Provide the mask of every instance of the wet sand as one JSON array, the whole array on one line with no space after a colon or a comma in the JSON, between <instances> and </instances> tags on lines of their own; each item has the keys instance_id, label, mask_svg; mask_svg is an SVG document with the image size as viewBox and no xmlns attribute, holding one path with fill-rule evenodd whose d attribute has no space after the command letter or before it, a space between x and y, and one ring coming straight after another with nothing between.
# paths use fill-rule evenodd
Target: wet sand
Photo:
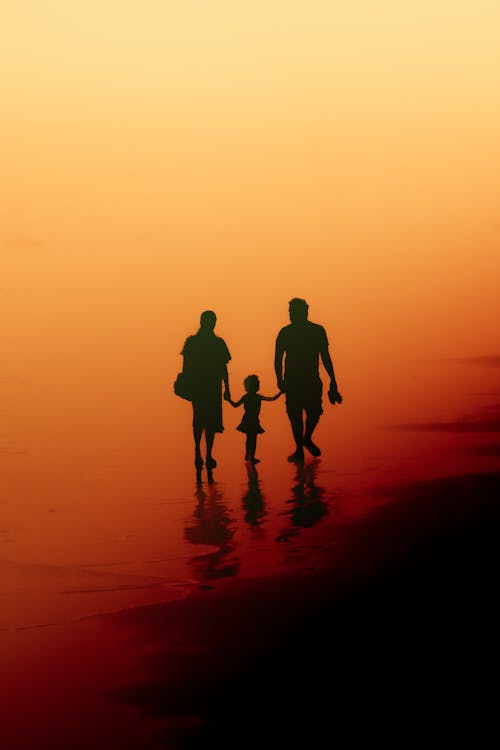
<instances>
[{"instance_id":1,"label":"wet sand","mask_svg":"<svg viewBox=\"0 0 500 750\"><path fill-rule=\"evenodd\" d=\"M334 525L313 524L303 544L292 536L272 541L307 551L298 561L266 576L239 576L213 565L213 553L205 553L205 576L187 586L177 600L134 606L64 625L20 631L12 642L16 670L6 670L11 680L2 686L2 722L5 747L13 750L103 747L124 749L277 746L299 742L314 747L343 739L405 743L410 737L423 740L430 735L445 741L473 728L477 738L493 726L495 716L490 678L498 667L496 602L500 520L500 471L475 473L379 486L372 509L359 516L337 517ZM13 643L22 644L23 656L17 659Z\"/></svg>"},{"instance_id":2,"label":"wet sand","mask_svg":"<svg viewBox=\"0 0 500 750\"><path fill-rule=\"evenodd\" d=\"M472 723L475 736L492 729L494 695L489 680L498 667L496 597L500 522L497 393L473 398L464 416L451 405L446 420L401 423L394 412L384 426L364 418L361 407L326 413L318 432L324 455L297 467L286 462L287 417L276 411L276 433L264 436L258 451L263 460L255 472L245 465L229 416L227 435L218 438L213 483L197 484L188 450L191 438L187 418L178 442L165 457L159 415L145 453L137 452L140 437L127 435L119 447L105 436L95 445L34 442L32 454L4 456L8 482L1 529L3 590L0 632L2 667L0 675L2 744L9 750L62 749L151 750L303 744L314 748L343 737L406 744L408 738L460 737Z\"/></svg>"},{"instance_id":3,"label":"wet sand","mask_svg":"<svg viewBox=\"0 0 500 750\"><path fill-rule=\"evenodd\" d=\"M151 644L151 653L142 661L140 678L119 690L116 697L162 723L157 747L222 747L281 746L300 741L313 748L349 736L350 740L405 741L429 736L446 741L474 728L477 738L495 724L491 678L496 667L498 622L496 600L500 520L500 472L425 481L391 490L397 500L340 529L327 566L261 580L232 581L179 602L131 610L112 618L111 627L132 629L139 641Z\"/></svg>"}]
</instances>

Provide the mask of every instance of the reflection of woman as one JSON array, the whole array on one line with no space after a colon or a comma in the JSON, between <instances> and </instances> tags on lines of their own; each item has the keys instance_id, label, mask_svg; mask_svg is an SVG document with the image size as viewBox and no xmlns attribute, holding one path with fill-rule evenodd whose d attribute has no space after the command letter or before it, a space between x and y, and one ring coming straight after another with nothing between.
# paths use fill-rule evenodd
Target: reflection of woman
<instances>
[{"instance_id":1,"label":"reflection of woman","mask_svg":"<svg viewBox=\"0 0 500 750\"><path fill-rule=\"evenodd\" d=\"M199 486L196 495L198 501L194 514L194 522L185 528L185 539L193 545L200 545L213 548L209 551L203 551L189 560L197 578L202 581L206 581L234 576L240 571L240 561L235 552L234 536L236 531L235 522L220 492L213 485L208 493Z\"/></svg>"},{"instance_id":2,"label":"reflection of woman","mask_svg":"<svg viewBox=\"0 0 500 750\"><path fill-rule=\"evenodd\" d=\"M213 334L217 316L211 311L204 311L200 318L200 329L196 334L187 338L182 351L183 359L183 370L190 383L193 408L193 430L195 445L195 465L199 471L203 464L200 446L203 431L205 432L206 448L206 465L208 469L214 468L216 463L212 456L212 450L215 434L223 431L222 416L222 382L224 382L226 398L230 397L227 362L232 358L223 339Z\"/></svg>"}]
</instances>

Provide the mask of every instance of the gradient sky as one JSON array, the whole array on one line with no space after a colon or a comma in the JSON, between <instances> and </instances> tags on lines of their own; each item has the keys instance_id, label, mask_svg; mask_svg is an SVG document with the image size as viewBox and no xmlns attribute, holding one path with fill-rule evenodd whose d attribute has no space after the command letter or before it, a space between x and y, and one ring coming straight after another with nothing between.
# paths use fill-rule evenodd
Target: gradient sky
<instances>
[{"instance_id":1,"label":"gradient sky","mask_svg":"<svg viewBox=\"0 0 500 750\"><path fill-rule=\"evenodd\" d=\"M2 321L0 375L0 564L2 599L0 650L10 658L5 677L10 691L18 664L25 662L21 691L31 686L37 649L48 665L61 631L41 628L34 649L12 628L54 623L167 598L193 582L192 559L202 548L195 500L190 406L172 394L184 338L197 330L200 311L212 307L218 314L217 332L229 343L232 396L240 398L244 376L257 371L265 395L276 391L273 363L275 335L287 321L289 298L306 297L311 319L326 326L344 404L326 408L316 434L324 451L318 483L334 493L333 517L367 511L367 486L478 469L497 461L498 403L500 236L500 5L497 0L139 0L23 0L5 3L0 13L0 316ZM250 484L243 464L243 436L234 429L242 414L224 404L225 434L216 438L218 506L230 515L221 522L241 558L243 571L288 566L287 546L272 542L289 529L296 470L285 460L293 445L282 400L263 406L259 472L266 504L267 548L250 530L242 508ZM43 707L43 691L36 691L36 704Z\"/></svg>"},{"instance_id":2,"label":"gradient sky","mask_svg":"<svg viewBox=\"0 0 500 750\"><path fill-rule=\"evenodd\" d=\"M188 412L170 393L184 338L196 330L201 309L214 308L219 318L217 330L231 346L233 391L238 396L244 375L257 371L266 393L275 391L272 361L275 334L287 321L287 300L296 295L308 299L312 319L326 325L346 406L345 430L363 418L389 419L385 403L402 422L456 418L472 374L460 367L451 382L447 368L423 366L440 359L497 354L500 217L500 7L497 2L361 0L351 2L196 0L27 1L7 4L0 18L1 136L0 303L3 321L0 390L4 420L1 437L5 455L28 450L34 479L49 456L62 477L71 473L70 446L107 439L119 454L128 439L168 424L182 425L181 447L190 445ZM8 463L9 477L19 470Z\"/></svg>"},{"instance_id":3,"label":"gradient sky","mask_svg":"<svg viewBox=\"0 0 500 750\"><path fill-rule=\"evenodd\" d=\"M5 334L2 378L53 383L55 369L71 388L135 377L138 383L178 365L170 361L206 306L217 309L220 333L230 342L238 377L256 369L274 387L270 360L275 332L286 320L286 303L291 296L305 296L311 304L311 318L325 324L343 364L342 377L362 390L368 366L396 374L420 359L495 353L498 325L500 150L500 10L496 2L311 2L159 1L70 3L26 1L3 9L0 36L3 115L1 124L2 202L0 301L10 323Z\"/></svg>"}]
</instances>

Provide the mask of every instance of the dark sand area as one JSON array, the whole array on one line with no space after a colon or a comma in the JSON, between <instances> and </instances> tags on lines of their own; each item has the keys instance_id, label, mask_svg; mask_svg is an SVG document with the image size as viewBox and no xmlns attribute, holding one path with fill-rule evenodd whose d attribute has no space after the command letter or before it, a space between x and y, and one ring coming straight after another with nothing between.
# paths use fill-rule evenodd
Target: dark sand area
<instances>
[{"instance_id":1,"label":"dark sand area","mask_svg":"<svg viewBox=\"0 0 500 750\"><path fill-rule=\"evenodd\" d=\"M389 743L404 747L412 741L450 743L458 738L473 739L476 747L497 733L498 617L497 612L500 515L500 471L420 481L379 491L385 502L359 519L339 525L327 564L291 574L250 580L229 579L178 601L127 610L110 618L109 627L130 633L147 651L127 681L107 697L137 709L155 728L151 748L282 747L293 744L316 748L342 740Z\"/></svg>"}]
</instances>

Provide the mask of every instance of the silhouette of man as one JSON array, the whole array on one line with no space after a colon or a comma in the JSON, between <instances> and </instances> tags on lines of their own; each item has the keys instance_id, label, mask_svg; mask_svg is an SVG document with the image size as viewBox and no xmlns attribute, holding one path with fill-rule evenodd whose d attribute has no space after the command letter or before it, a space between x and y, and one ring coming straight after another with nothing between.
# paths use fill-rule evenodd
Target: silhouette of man
<instances>
[{"instance_id":1,"label":"silhouette of man","mask_svg":"<svg viewBox=\"0 0 500 750\"><path fill-rule=\"evenodd\" d=\"M322 405L322 382L319 375L319 357L330 378L329 399L332 404L341 403L342 399L337 387L326 331L323 327L308 320L308 304L304 299L294 298L289 303L289 314L291 323L280 330L276 339L275 358L275 369L278 388L286 393L286 408L297 449L287 459L292 462L302 462L304 458L304 447L314 456L321 456L321 449L312 442L312 435L323 412ZM285 357L285 365L283 374L283 357ZM306 418L304 427L304 412Z\"/></svg>"}]
</instances>

